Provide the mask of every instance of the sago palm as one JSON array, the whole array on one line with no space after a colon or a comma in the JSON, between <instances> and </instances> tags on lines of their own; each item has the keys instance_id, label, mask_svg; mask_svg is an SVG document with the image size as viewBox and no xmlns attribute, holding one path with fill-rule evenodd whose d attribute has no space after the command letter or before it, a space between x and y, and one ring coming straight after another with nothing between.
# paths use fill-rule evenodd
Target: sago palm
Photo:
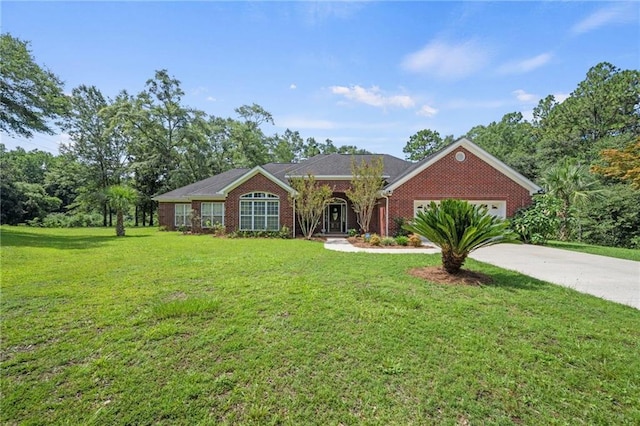
<instances>
[{"instance_id":1,"label":"sago palm","mask_svg":"<svg viewBox=\"0 0 640 426\"><path fill-rule=\"evenodd\" d=\"M124 219L124 214L135 201L138 193L131 187L120 185L115 185L107 188L107 199L110 206L112 208L116 211L117 220L116 221L116 236L125 236Z\"/></svg>"},{"instance_id":2,"label":"sago palm","mask_svg":"<svg viewBox=\"0 0 640 426\"><path fill-rule=\"evenodd\" d=\"M479 248L501 243L512 242L519 242L517 235L509 229L506 222L489 214L486 208L474 205L462 200L447 199L441 201L439 205L432 201L430 205L424 212L418 213L417 217L410 223L405 225L405 229L426 238L435 245L441 248L443 268L450 274L457 274L460 270L470 252Z\"/></svg>"}]
</instances>

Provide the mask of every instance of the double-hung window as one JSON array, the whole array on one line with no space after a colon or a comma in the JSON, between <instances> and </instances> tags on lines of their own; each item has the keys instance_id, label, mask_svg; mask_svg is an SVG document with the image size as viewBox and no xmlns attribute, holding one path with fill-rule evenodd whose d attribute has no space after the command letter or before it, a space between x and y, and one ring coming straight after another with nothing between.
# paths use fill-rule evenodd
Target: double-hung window
<instances>
[{"instance_id":1,"label":"double-hung window","mask_svg":"<svg viewBox=\"0 0 640 426\"><path fill-rule=\"evenodd\" d=\"M201 223L203 228L207 228L212 227L217 224L224 225L224 202L202 202L201 205Z\"/></svg>"},{"instance_id":2,"label":"double-hung window","mask_svg":"<svg viewBox=\"0 0 640 426\"><path fill-rule=\"evenodd\" d=\"M191 204L184 203L186 204L175 204L175 227L186 226L191 226Z\"/></svg>"},{"instance_id":3,"label":"double-hung window","mask_svg":"<svg viewBox=\"0 0 640 426\"><path fill-rule=\"evenodd\" d=\"M240 230L262 230L275 231L279 230L279 198L275 195L262 192L256 192L243 195L240 199Z\"/></svg>"}]
</instances>

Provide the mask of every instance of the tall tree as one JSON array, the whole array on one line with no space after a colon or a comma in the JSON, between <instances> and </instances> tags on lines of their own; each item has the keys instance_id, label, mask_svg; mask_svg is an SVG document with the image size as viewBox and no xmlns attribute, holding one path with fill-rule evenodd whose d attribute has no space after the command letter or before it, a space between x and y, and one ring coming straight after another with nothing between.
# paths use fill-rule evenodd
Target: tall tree
<instances>
[{"instance_id":1,"label":"tall tree","mask_svg":"<svg viewBox=\"0 0 640 426\"><path fill-rule=\"evenodd\" d=\"M0 68L0 131L13 135L32 137L34 131L53 135L54 131L49 121L65 115L68 109L68 102L63 92L63 83L55 74L44 67L38 65L29 48L29 43L13 37L9 33L0 35L0 57L2 61Z\"/></svg>"},{"instance_id":2,"label":"tall tree","mask_svg":"<svg viewBox=\"0 0 640 426\"><path fill-rule=\"evenodd\" d=\"M62 146L61 151L72 155L82 164L87 166L90 172L87 176L89 180L85 184L87 191L103 194L110 185L119 184L125 170L125 164L128 139L121 137L109 115L111 102L105 97L97 87L82 85L73 89L71 99L71 112L64 123L64 128L70 136L70 143ZM106 200L102 197L94 197L102 200L100 207L103 217L103 226L111 225L111 217Z\"/></svg>"},{"instance_id":3,"label":"tall tree","mask_svg":"<svg viewBox=\"0 0 640 426\"><path fill-rule=\"evenodd\" d=\"M445 146L445 142L437 131L427 129L423 129L412 135L403 149L407 159L411 161L419 161L437 151Z\"/></svg>"},{"instance_id":4,"label":"tall tree","mask_svg":"<svg viewBox=\"0 0 640 426\"><path fill-rule=\"evenodd\" d=\"M304 142L298 131L293 131L287 128L282 136L277 134L271 139L271 156L274 162L291 163L299 161L302 157L302 153Z\"/></svg>"},{"instance_id":5,"label":"tall tree","mask_svg":"<svg viewBox=\"0 0 640 426\"><path fill-rule=\"evenodd\" d=\"M596 164L591 167L592 172L609 177L616 178L629 183L635 188L640 190L640 136L637 141L622 149L608 149L601 151L600 155L602 164Z\"/></svg>"},{"instance_id":6,"label":"tall tree","mask_svg":"<svg viewBox=\"0 0 640 426\"><path fill-rule=\"evenodd\" d=\"M532 124L524 120L521 112L513 112L504 115L500 122L493 122L486 126L481 125L473 127L466 136L487 151L528 178L535 179L539 173L538 166L535 160L536 144L535 134Z\"/></svg>"},{"instance_id":7,"label":"tall tree","mask_svg":"<svg viewBox=\"0 0 640 426\"><path fill-rule=\"evenodd\" d=\"M136 187L141 193L144 204L143 208L149 213L149 225L153 225L153 213L156 204L150 198L160 193L169 191L185 184L184 175L179 170L180 159L192 141L191 125L196 112L182 105L182 97L184 93L180 85L180 81L170 76L167 70L160 70L155 72L154 78L147 80L145 89L135 97L131 97L125 92L120 95L115 107L117 111L112 116L125 121L128 134L133 142L130 147L129 154Z\"/></svg>"},{"instance_id":8,"label":"tall tree","mask_svg":"<svg viewBox=\"0 0 640 426\"><path fill-rule=\"evenodd\" d=\"M377 157L368 162L363 160L358 165L354 159L351 166L352 176L349 188L344 192L352 203L353 210L355 211L358 223L365 233L369 232L370 223L377 200L380 198L380 191L383 187L384 181L382 176L384 168L383 157Z\"/></svg>"},{"instance_id":9,"label":"tall tree","mask_svg":"<svg viewBox=\"0 0 640 426\"><path fill-rule=\"evenodd\" d=\"M565 101L555 104L553 99L547 98L540 103L534 114L539 139L537 153L542 169L552 165L562 158L571 157L585 163L591 163L597 159L600 150L610 148L621 148L635 139L640 132L640 70L621 70L609 63L603 62L591 68L587 73L586 77Z\"/></svg>"},{"instance_id":10,"label":"tall tree","mask_svg":"<svg viewBox=\"0 0 640 426\"><path fill-rule=\"evenodd\" d=\"M274 124L272 115L259 105L253 104L250 106L244 105L235 109L240 118L240 121L235 122L232 127L231 137L235 146L236 154L235 161L238 166L245 167L253 167L258 165L262 165L270 161L267 139L260 127L264 124Z\"/></svg>"}]
</instances>

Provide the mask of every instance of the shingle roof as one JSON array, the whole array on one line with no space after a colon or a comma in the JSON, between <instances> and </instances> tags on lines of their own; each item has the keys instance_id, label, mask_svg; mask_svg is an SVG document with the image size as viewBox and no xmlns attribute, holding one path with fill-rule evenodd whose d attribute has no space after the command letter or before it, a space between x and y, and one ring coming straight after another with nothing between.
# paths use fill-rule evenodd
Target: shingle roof
<instances>
[{"instance_id":1,"label":"shingle roof","mask_svg":"<svg viewBox=\"0 0 640 426\"><path fill-rule=\"evenodd\" d=\"M351 176L351 165L353 160L358 164L363 161L368 162L381 157L383 161L383 175L391 179L403 173L412 163L387 154L362 154L358 155L340 154L320 154L300 163L288 172L288 176L301 176L311 174L319 178L323 176Z\"/></svg>"},{"instance_id":2,"label":"shingle roof","mask_svg":"<svg viewBox=\"0 0 640 426\"><path fill-rule=\"evenodd\" d=\"M269 163L260 167L288 186L288 176L301 176L312 174L319 178L323 176L351 176L351 162L355 160L358 164L362 161L369 162L373 159L382 157L384 166L383 174L390 183L394 181L414 164L387 154L365 154L361 155L335 154L320 154L299 163ZM243 168L236 168L160 195L154 198L158 201L173 201L182 199L187 200L194 197L209 197L222 196L221 191L253 169Z\"/></svg>"},{"instance_id":3,"label":"shingle roof","mask_svg":"<svg viewBox=\"0 0 640 426\"><path fill-rule=\"evenodd\" d=\"M251 169L243 168L239 168L230 170L191 184L160 195L155 197L158 201L162 201L162 199L171 199L188 198L197 195L212 196L217 195L220 190L233 182L249 171Z\"/></svg>"}]
</instances>

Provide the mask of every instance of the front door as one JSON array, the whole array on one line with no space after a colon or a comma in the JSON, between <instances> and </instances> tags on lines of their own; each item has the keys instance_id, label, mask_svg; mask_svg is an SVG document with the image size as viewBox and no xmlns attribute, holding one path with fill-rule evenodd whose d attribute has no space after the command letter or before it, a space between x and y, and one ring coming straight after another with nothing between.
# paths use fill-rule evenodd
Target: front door
<instances>
[{"instance_id":1,"label":"front door","mask_svg":"<svg viewBox=\"0 0 640 426\"><path fill-rule=\"evenodd\" d=\"M346 233L347 228L346 221L346 202L341 203L335 203L329 204L326 208L324 216L324 227L327 233Z\"/></svg>"}]
</instances>

